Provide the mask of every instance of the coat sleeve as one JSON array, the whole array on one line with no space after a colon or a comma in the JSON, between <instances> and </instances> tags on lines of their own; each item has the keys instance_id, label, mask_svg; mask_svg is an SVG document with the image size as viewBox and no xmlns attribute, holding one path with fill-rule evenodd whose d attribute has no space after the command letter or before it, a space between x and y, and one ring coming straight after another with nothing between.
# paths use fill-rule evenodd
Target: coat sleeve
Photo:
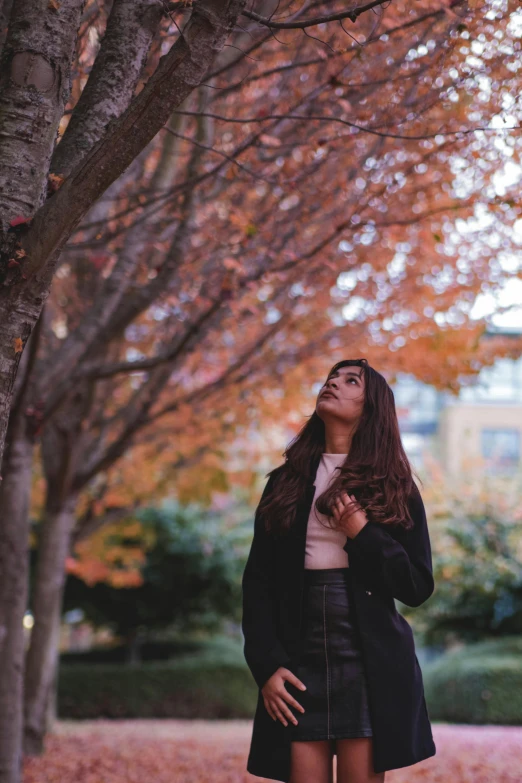
<instances>
[{"instance_id":1,"label":"coat sleeve","mask_svg":"<svg viewBox=\"0 0 522 783\"><path fill-rule=\"evenodd\" d=\"M244 655L248 666L259 688L262 688L265 683L280 666L288 667L290 660L277 635L276 624L277 599L274 566L273 540L264 528L256 508L252 544L242 578L242 630L244 638ZM273 484L273 476L270 476L263 492L261 500L268 494Z\"/></svg>"},{"instance_id":2,"label":"coat sleeve","mask_svg":"<svg viewBox=\"0 0 522 783\"><path fill-rule=\"evenodd\" d=\"M434 589L431 548L424 504L418 488L415 484L407 504L414 524L410 531L400 527L396 528L393 535L387 531L385 525L369 521L353 538L347 538L344 548L350 558L355 554L369 571L379 585L387 592L406 605L413 607L419 606L430 597Z\"/></svg>"}]
</instances>

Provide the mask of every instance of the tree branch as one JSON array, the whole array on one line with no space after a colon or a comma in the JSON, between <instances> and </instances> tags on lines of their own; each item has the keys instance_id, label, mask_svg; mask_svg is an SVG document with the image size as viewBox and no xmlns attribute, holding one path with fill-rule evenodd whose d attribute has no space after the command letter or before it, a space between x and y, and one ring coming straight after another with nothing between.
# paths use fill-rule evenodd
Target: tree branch
<instances>
[{"instance_id":1,"label":"tree branch","mask_svg":"<svg viewBox=\"0 0 522 783\"><path fill-rule=\"evenodd\" d=\"M22 271L30 279L26 284L31 291L31 296L42 298L42 287L49 287L53 276L59 252L87 210L106 189L127 167L163 126L172 112L202 80L213 61L216 52L221 50L246 0L201 0L193 9L191 16L183 31L167 55L163 56L156 71L122 116L110 123L103 137L59 189L35 215L23 244L29 260Z\"/></svg>"},{"instance_id":2,"label":"tree branch","mask_svg":"<svg viewBox=\"0 0 522 783\"><path fill-rule=\"evenodd\" d=\"M51 163L51 171L65 179L101 138L108 123L123 113L131 101L150 48L151 43L160 23L163 12L160 0L114 0L103 39L86 84L74 109L70 120L60 142L55 149Z\"/></svg>"},{"instance_id":3,"label":"tree branch","mask_svg":"<svg viewBox=\"0 0 522 783\"><path fill-rule=\"evenodd\" d=\"M374 0L364 5L345 11L328 14L310 19L301 21L279 22L266 18L252 11L247 10L243 10L242 15L255 21L271 29L303 29L325 23L347 19L355 23L358 17L364 13L378 6L382 5L390 0Z\"/></svg>"}]
</instances>

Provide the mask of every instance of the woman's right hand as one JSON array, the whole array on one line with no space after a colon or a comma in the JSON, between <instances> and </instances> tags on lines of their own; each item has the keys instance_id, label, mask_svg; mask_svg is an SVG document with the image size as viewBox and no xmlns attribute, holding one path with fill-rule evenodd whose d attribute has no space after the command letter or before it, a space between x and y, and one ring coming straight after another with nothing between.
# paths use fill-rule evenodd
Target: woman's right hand
<instances>
[{"instance_id":1,"label":"woman's right hand","mask_svg":"<svg viewBox=\"0 0 522 783\"><path fill-rule=\"evenodd\" d=\"M288 725L285 716L296 726L298 722L287 705L287 703L304 713L304 709L291 695L286 689L285 685L285 681L289 681L292 685L302 690L306 690L306 686L288 669L284 667L280 667L266 682L261 690L264 700L264 704L267 711L273 720L279 719L286 726Z\"/></svg>"}]
</instances>

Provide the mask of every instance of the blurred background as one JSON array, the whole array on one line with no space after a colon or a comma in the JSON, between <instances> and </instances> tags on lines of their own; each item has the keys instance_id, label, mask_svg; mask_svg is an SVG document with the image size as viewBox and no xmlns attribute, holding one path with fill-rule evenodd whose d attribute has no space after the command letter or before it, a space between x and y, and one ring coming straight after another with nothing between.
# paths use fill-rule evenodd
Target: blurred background
<instances>
[{"instance_id":1,"label":"blurred background","mask_svg":"<svg viewBox=\"0 0 522 783\"><path fill-rule=\"evenodd\" d=\"M59 639L60 662L55 708L60 716L74 718L118 717L249 718L254 711L257 692L243 659L241 625L241 577L252 537L254 505L264 484L264 473L280 461L277 453L293 436L294 430L278 417L266 416L232 441L220 467L225 475L243 477L245 464L252 467L252 483L213 490L210 502L197 502L197 492L188 500L173 493L125 513L120 507L119 520L98 525L96 531L78 540L68 558ZM431 534L436 591L421 610L397 604L414 629L418 656L423 668L430 713L434 720L520 725L522 673L522 481L520 446L522 435L522 359L499 358L456 392L445 391L402 371L392 384L404 446L419 475ZM482 340L519 336L516 327L490 326ZM319 381L302 397L302 412L312 411ZM33 522L33 560L37 560L40 521ZM28 644L34 620L30 607L24 617Z\"/></svg>"}]
</instances>

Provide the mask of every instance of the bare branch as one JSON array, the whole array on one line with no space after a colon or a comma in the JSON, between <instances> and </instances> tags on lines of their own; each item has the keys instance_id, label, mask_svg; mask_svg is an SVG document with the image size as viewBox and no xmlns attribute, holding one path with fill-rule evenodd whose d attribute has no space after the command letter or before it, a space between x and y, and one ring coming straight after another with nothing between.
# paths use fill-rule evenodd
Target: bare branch
<instances>
[{"instance_id":1,"label":"bare branch","mask_svg":"<svg viewBox=\"0 0 522 783\"><path fill-rule=\"evenodd\" d=\"M360 15L378 6L381 6L390 0L374 0L364 5L345 11L328 14L310 19L301 21L278 22L264 17L252 11L247 10L243 10L242 15L247 17L271 29L303 29L325 23L347 19L355 23Z\"/></svg>"},{"instance_id":2,"label":"bare branch","mask_svg":"<svg viewBox=\"0 0 522 783\"><path fill-rule=\"evenodd\" d=\"M360 125L334 116L322 115L269 114L258 117L248 117L244 118L228 117L208 112L205 116L226 122L235 123L260 123L270 120L297 120L305 122L310 121L322 121L342 124L362 132L386 138L416 141L426 140L442 136L457 136L469 134L479 131L487 131L502 132L522 129L521 124L505 128L485 127L478 126L473 128L453 130L445 130L441 129L433 133L411 135L387 133L378 131L373 128ZM197 114L199 113L178 111L182 114Z\"/></svg>"}]
</instances>

